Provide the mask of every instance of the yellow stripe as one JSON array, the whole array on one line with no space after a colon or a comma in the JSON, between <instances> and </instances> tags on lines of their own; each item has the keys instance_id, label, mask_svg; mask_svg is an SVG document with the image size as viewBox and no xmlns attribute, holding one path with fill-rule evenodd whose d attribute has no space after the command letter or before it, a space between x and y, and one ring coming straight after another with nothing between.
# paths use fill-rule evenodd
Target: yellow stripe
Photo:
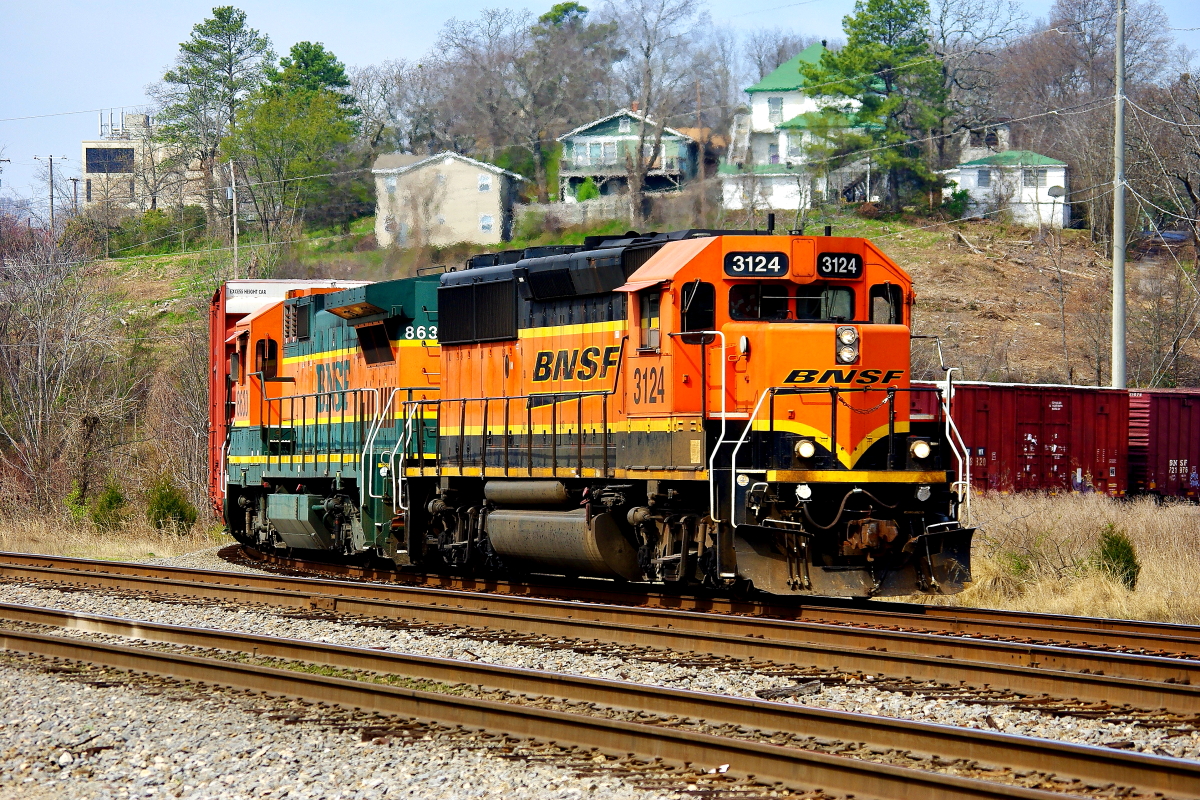
<instances>
[{"instance_id":1,"label":"yellow stripe","mask_svg":"<svg viewBox=\"0 0 1200 800\"><path fill-rule=\"evenodd\" d=\"M778 470L767 470L765 479L770 482L841 483L906 483L935 484L947 482L947 473L943 471L874 471Z\"/></svg>"},{"instance_id":2,"label":"yellow stripe","mask_svg":"<svg viewBox=\"0 0 1200 800\"><path fill-rule=\"evenodd\" d=\"M626 330L628 325L626 319L616 321L577 324L524 329L518 331L518 338L523 339L570 335L576 335L594 333L601 333Z\"/></svg>"},{"instance_id":3,"label":"yellow stripe","mask_svg":"<svg viewBox=\"0 0 1200 800\"><path fill-rule=\"evenodd\" d=\"M885 438L889 425L882 425L863 437L852 451L847 451L839 442L837 456L839 461L848 468L852 467L875 442ZM792 420L775 420L773 428L777 432L792 433L813 438L818 443L828 449L830 442L830 437L827 432L806 424ZM772 427L771 420L756 420L753 425L753 430L761 432L770 431ZM895 420L895 433L909 433L909 423L905 420Z\"/></svg>"},{"instance_id":4,"label":"yellow stripe","mask_svg":"<svg viewBox=\"0 0 1200 800\"><path fill-rule=\"evenodd\" d=\"M501 467L467 467L445 466L441 467L427 466L424 472L424 477L471 477L548 478L603 477L601 469L585 467L581 470L561 466L557 471L549 468L535 468L531 470L521 467L511 467L506 471ZM617 479L655 479L707 481L707 471L667 470L633 470L610 468L613 477ZM422 477L422 470L418 467L406 467L405 472L406 477Z\"/></svg>"},{"instance_id":5,"label":"yellow stripe","mask_svg":"<svg viewBox=\"0 0 1200 800\"><path fill-rule=\"evenodd\" d=\"M347 348L343 348L296 356L286 357L282 360L284 365L344 357L360 353L358 346ZM431 348L440 346L436 340L415 340L393 340L389 343L396 348L427 347Z\"/></svg>"}]
</instances>

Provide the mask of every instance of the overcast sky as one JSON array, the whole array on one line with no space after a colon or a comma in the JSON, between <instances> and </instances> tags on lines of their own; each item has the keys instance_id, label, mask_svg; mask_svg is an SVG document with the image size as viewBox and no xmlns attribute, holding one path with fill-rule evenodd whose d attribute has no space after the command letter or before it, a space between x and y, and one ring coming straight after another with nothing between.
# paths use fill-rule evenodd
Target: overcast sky
<instances>
[{"instance_id":1,"label":"overcast sky","mask_svg":"<svg viewBox=\"0 0 1200 800\"><path fill-rule=\"evenodd\" d=\"M78 174L81 140L97 136L97 113L58 114L145 104L144 86L157 80L172 61L193 25L206 17L216 2L195 0L120 0L34 3L0 0L0 150L11 163L0 163L3 195L44 198L45 186L36 184L37 164L33 156L67 156L66 175ZM250 25L269 35L277 52L283 53L298 40L320 41L348 65L362 65L394 58L414 58L431 46L443 24L452 17L471 18L482 8L503 4L494 0L458 0L452 3L361 0L343 5L314 0L245 0L236 4L248 13ZM841 18L853 9L853 0L811 0L789 3L779 0L707 0L714 24L744 30L774 26L831 39L841 35ZM1176 29L1200 28L1200 4L1194 0L1160 0ZM1052 0L1022 0L1030 17L1045 16ZM1188 48L1200 52L1200 29L1175 33ZM544 12L555 0L525 6L536 13ZM11 119L56 114L37 119Z\"/></svg>"}]
</instances>

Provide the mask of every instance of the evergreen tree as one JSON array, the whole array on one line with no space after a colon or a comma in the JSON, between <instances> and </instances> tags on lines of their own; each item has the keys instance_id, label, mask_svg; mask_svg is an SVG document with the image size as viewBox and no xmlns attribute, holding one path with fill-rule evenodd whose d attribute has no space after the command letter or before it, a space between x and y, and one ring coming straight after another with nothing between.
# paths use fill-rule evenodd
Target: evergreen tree
<instances>
[{"instance_id":1,"label":"evergreen tree","mask_svg":"<svg viewBox=\"0 0 1200 800\"><path fill-rule=\"evenodd\" d=\"M825 52L819 65L801 67L806 83L814 94L846 98L842 109L851 114L853 129L842 134L851 150L872 150L870 158L887 176L888 206L898 211L904 190L922 189L937 179L920 145L904 143L927 138L945 113L946 92L942 85L940 65L929 44L927 0L857 0L854 13L842 19L848 43L842 50Z\"/></svg>"},{"instance_id":2,"label":"evergreen tree","mask_svg":"<svg viewBox=\"0 0 1200 800\"><path fill-rule=\"evenodd\" d=\"M344 64L321 44L304 41L293 45L288 55L280 59L279 68L269 69L270 86L275 90L291 91L328 92L338 95L345 106L353 106L353 98L347 93L350 83Z\"/></svg>"}]
</instances>

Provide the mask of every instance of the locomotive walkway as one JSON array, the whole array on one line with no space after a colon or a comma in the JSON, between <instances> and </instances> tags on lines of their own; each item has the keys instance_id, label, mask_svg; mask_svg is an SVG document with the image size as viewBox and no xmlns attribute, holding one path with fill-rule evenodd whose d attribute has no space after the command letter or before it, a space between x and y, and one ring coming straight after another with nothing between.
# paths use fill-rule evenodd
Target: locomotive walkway
<instances>
[{"instance_id":1,"label":"locomotive walkway","mask_svg":"<svg viewBox=\"0 0 1200 800\"><path fill-rule=\"evenodd\" d=\"M754 782L883 798L1026 798L1034 800L1068 796L1128 796L1128 791L1200 798L1200 763L984 731L531 670L199 628L182 627L27 606L0 604L0 645L2 649L268 693L570 744L611 754L634 754L675 764L727 765L731 774L752 777ZM828 752L851 752L857 747L877 756L892 752L933 767L922 769ZM99 634L199 649L190 653L92 640ZM371 675L401 676L442 685L440 692L380 684ZM464 683L510 694L510 701L463 697L451 690ZM976 772L991 779L944 774L935 768L946 759L974 763ZM295 668L296 663L316 664L357 677L328 676ZM240 663L217 654L233 652L281 664ZM84 637L40 632L46 627L87 633ZM530 694L563 701L549 706L529 702ZM719 736L704 730L723 725L733 733ZM614 709L637 714L606 715Z\"/></svg>"}]
</instances>

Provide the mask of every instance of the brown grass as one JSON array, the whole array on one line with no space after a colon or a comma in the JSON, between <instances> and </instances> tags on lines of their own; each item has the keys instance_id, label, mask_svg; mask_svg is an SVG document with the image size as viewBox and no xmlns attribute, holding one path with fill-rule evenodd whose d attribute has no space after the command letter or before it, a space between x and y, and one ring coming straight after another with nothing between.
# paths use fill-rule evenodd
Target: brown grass
<instances>
[{"instance_id":1,"label":"brown grass","mask_svg":"<svg viewBox=\"0 0 1200 800\"><path fill-rule=\"evenodd\" d=\"M187 531L155 528L143 520L130 520L111 530L101 530L87 522L73 523L39 518L15 519L0 521L0 550L8 552L24 552L118 561L134 561L171 557L233 543L233 539L217 530L206 530L198 525Z\"/></svg>"},{"instance_id":2,"label":"brown grass","mask_svg":"<svg viewBox=\"0 0 1200 800\"><path fill-rule=\"evenodd\" d=\"M993 495L975 496L973 503L974 524L978 525L973 556L974 583L963 593L934 601L945 604L1077 615L1200 624L1200 593L1195 589L1200 578L1200 507L1186 503L1157 503L1148 498L1124 501L1097 495ZM1133 543L1142 570L1133 592L1103 569L1098 560L1098 540L1109 525L1113 531L1124 532Z\"/></svg>"}]
</instances>

